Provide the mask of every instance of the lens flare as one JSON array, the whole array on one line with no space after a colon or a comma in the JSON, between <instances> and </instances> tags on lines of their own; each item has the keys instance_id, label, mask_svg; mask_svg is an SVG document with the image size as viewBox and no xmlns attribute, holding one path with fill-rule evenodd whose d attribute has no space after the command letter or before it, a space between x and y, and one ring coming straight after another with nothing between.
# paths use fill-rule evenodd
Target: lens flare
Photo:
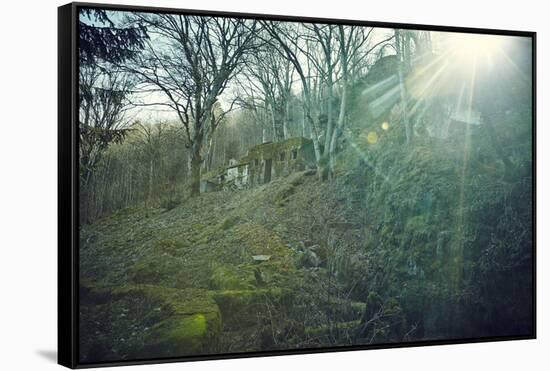
<instances>
[{"instance_id":1,"label":"lens flare","mask_svg":"<svg viewBox=\"0 0 550 371\"><path fill-rule=\"evenodd\" d=\"M466 66L484 61L489 64L492 64L495 55L501 53L504 42L506 38L502 36L481 34L451 33L446 37L445 46L450 52L450 58L461 65Z\"/></svg>"},{"instance_id":2,"label":"lens flare","mask_svg":"<svg viewBox=\"0 0 550 371\"><path fill-rule=\"evenodd\" d=\"M376 144L378 140L378 134L376 132L372 131L370 131L367 136L367 141L371 144Z\"/></svg>"}]
</instances>

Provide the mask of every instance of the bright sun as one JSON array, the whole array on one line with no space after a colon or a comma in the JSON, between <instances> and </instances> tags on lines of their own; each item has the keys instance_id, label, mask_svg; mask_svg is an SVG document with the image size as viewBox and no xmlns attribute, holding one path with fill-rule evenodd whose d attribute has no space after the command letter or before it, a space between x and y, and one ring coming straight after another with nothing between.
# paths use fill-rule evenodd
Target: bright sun
<instances>
[{"instance_id":1,"label":"bright sun","mask_svg":"<svg viewBox=\"0 0 550 371\"><path fill-rule=\"evenodd\" d=\"M458 62L466 65L477 64L483 62L492 64L494 57L501 52L505 38L501 36L480 34L454 33L449 33L445 41L445 46L449 53L449 56Z\"/></svg>"}]
</instances>

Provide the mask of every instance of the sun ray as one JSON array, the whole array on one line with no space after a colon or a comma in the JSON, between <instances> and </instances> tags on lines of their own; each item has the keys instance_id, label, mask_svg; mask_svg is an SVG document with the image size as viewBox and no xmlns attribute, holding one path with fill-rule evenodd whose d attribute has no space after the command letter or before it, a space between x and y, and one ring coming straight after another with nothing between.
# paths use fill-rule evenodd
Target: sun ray
<instances>
[{"instance_id":1,"label":"sun ray","mask_svg":"<svg viewBox=\"0 0 550 371\"><path fill-rule=\"evenodd\" d=\"M380 90L384 90L386 87L394 85L398 81L398 77L396 73L368 87L362 91L362 95L369 95L375 93Z\"/></svg>"},{"instance_id":2,"label":"sun ray","mask_svg":"<svg viewBox=\"0 0 550 371\"><path fill-rule=\"evenodd\" d=\"M458 95L456 104L454 108L454 114L456 115L461 109L463 102L464 92L465 94L466 88L466 84L467 83L463 82L460 88L459 94ZM443 130L444 137L447 137L452 120L452 115L450 115L447 120L445 126Z\"/></svg>"},{"instance_id":3,"label":"sun ray","mask_svg":"<svg viewBox=\"0 0 550 371\"><path fill-rule=\"evenodd\" d=\"M388 176L378 169L372 162L367 155L353 140L348 134L344 133L343 135L349 142L351 146L370 169L372 169L376 175L381 177L384 181L384 182L388 182L390 181Z\"/></svg>"},{"instance_id":4,"label":"sun ray","mask_svg":"<svg viewBox=\"0 0 550 371\"><path fill-rule=\"evenodd\" d=\"M449 65L449 63L447 60L432 76L427 82L423 83L423 85L417 93L417 101L410 110L410 114L414 114L418 106L422 104L423 100L426 96L425 93L437 82L441 84L441 80L440 77ZM433 91L431 95L433 95L437 89L437 85Z\"/></svg>"},{"instance_id":5,"label":"sun ray","mask_svg":"<svg viewBox=\"0 0 550 371\"><path fill-rule=\"evenodd\" d=\"M531 76L530 76L523 71L517 65L503 50L499 50L499 56L501 56L514 71L519 75L523 82L528 83L526 84L531 84Z\"/></svg>"}]
</instances>

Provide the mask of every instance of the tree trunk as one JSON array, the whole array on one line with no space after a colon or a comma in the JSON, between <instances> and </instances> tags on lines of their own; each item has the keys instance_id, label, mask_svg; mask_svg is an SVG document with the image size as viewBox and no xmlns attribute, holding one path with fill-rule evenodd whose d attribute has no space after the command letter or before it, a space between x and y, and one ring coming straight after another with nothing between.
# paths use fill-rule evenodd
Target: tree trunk
<instances>
[{"instance_id":1,"label":"tree trunk","mask_svg":"<svg viewBox=\"0 0 550 371\"><path fill-rule=\"evenodd\" d=\"M278 102L274 102L272 106L272 115L273 137L273 142L277 142L285 140L284 117L285 113L284 106Z\"/></svg>"},{"instance_id":2,"label":"tree trunk","mask_svg":"<svg viewBox=\"0 0 550 371\"><path fill-rule=\"evenodd\" d=\"M302 136L306 138L311 138L311 131L308 132L307 127L307 123L306 119L307 113L305 108L303 108L302 113ZM303 100L305 100L304 94L302 92Z\"/></svg>"},{"instance_id":3,"label":"tree trunk","mask_svg":"<svg viewBox=\"0 0 550 371\"><path fill-rule=\"evenodd\" d=\"M279 107L277 110L276 125L276 141L284 141L285 139L285 131L284 124L285 126L284 119L284 109L280 109L283 107Z\"/></svg>"},{"instance_id":4,"label":"tree trunk","mask_svg":"<svg viewBox=\"0 0 550 371\"><path fill-rule=\"evenodd\" d=\"M321 149L320 147L318 133L314 121L310 114L307 114L307 118L310 126L311 135L312 143L313 141L314 153L315 155L318 173L319 178L322 178L321 165L320 167L322 152L321 154Z\"/></svg>"},{"instance_id":5,"label":"tree trunk","mask_svg":"<svg viewBox=\"0 0 550 371\"><path fill-rule=\"evenodd\" d=\"M402 46L399 30L395 30L395 34L397 55L397 69L399 82L401 101L401 105L402 117L405 128L406 139L406 143L409 144L411 143L412 137L411 129L407 109L408 109L407 98L407 94L404 79L403 62L404 64Z\"/></svg>"},{"instance_id":6,"label":"tree trunk","mask_svg":"<svg viewBox=\"0 0 550 371\"><path fill-rule=\"evenodd\" d=\"M334 176L335 165L335 161L337 142L339 135L342 131L344 124L347 102L347 77L345 77L343 82L341 103L340 106L340 110L337 124L333 131L328 152L329 164L330 172L330 176Z\"/></svg>"},{"instance_id":7,"label":"tree trunk","mask_svg":"<svg viewBox=\"0 0 550 371\"><path fill-rule=\"evenodd\" d=\"M332 106L333 92L332 71L329 71L329 76L327 82L327 125L325 131L325 138L321 164L321 179L324 180L328 179L331 168L331 143L334 131L336 131L333 124L333 111Z\"/></svg>"},{"instance_id":8,"label":"tree trunk","mask_svg":"<svg viewBox=\"0 0 550 371\"><path fill-rule=\"evenodd\" d=\"M327 81L327 125L325 133L325 141L324 145L325 151L323 152L328 153L329 146L332 139L333 127L333 111L332 107L333 91L332 73L330 70L330 74Z\"/></svg>"},{"instance_id":9,"label":"tree trunk","mask_svg":"<svg viewBox=\"0 0 550 371\"><path fill-rule=\"evenodd\" d=\"M208 160L206 170L208 171L211 169L215 158L217 146L217 137L216 139L212 133L212 138L210 148Z\"/></svg>"},{"instance_id":10,"label":"tree trunk","mask_svg":"<svg viewBox=\"0 0 550 371\"><path fill-rule=\"evenodd\" d=\"M275 109L273 105L271 105L271 122L272 130L271 141L273 142L277 142L276 118L276 116Z\"/></svg>"},{"instance_id":11,"label":"tree trunk","mask_svg":"<svg viewBox=\"0 0 550 371\"><path fill-rule=\"evenodd\" d=\"M151 157L149 165L149 178L147 203L147 207L150 208L151 208L152 197L153 191L153 171L154 167L153 165L153 161L152 157Z\"/></svg>"},{"instance_id":12,"label":"tree trunk","mask_svg":"<svg viewBox=\"0 0 550 371\"><path fill-rule=\"evenodd\" d=\"M290 135L289 132L289 126L288 128L289 123L290 113L290 106L288 98L285 99L284 110L283 130L283 138L284 140L288 139Z\"/></svg>"},{"instance_id":13,"label":"tree trunk","mask_svg":"<svg viewBox=\"0 0 550 371\"><path fill-rule=\"evenodd\" d=\"M200 183L201 163L202 161L200 151L200 141L198 141L193 144L192 148L191 167L191 196L194 197L200 195Z\"/></svg>"}]
</instances>

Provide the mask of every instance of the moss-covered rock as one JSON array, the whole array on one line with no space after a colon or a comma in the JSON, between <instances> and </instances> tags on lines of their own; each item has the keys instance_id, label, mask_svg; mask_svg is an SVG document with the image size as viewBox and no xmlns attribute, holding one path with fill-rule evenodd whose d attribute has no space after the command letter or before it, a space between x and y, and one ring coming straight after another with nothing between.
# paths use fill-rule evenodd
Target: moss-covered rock
<instances>
[{"instance_id":1,"label":"moss-covered rock","mask_svg":"<svg viewBox=\"0 0 550 371\"><path fill-rule=\"evenodd\" d=\"M125 294L134 297L142 295L162 303L162 310L165 314L164 318L153 326L145 341L144 347L146 353L154 357L165 356L177 356L207 352L209 348L221 329L220 310L208 291L192 289L185 290L171 289L155 286L142 285L140 286L132 286L117 290L119 294Z\"/></svg>"},{"instance_id":2,"label":"moss-covered rock","mask_svg":"<svg viewBox=\"0 0 550 371\"><path fill-rule=\"evenodd\" d=\"M221 317L218 305L207 290L193 289L182 290L152 285L122 285L114 288L100 288L86 289L89 295L94 294L93 300L98 297L107 299L102 301L86 302L81 308L81 333L85 334L81 348L81 359L105 360L116 359L128 356L153 358L169 356L178 356L210 352L221 330ZM109 352L99 351L104 348Z\"/></svg>"},{"instance_id":3,"label":"moss-covered rock","mask_svg":"<svg viewBox=\"0 0 550 371\"><path fill-rule=\"evenodd\" d=\"M215 342L221 328L221 319L218 311L211 308L206 307L205 310L212 310L191 314L175 314L155 325L146 340L145 353L155 357L194 355L209 352Z\"/></svg>"},{"instance_id":4,"label":"moss-covered rock","mask_svg":"<svg viewBox=\"0 0 550 371\"><path fill-rule=\"evenodd\" d=\"M175 257L165 253L163 254L156 254L146 255L137 260L128 270L128 275L132 283L139 284L165 285L169 287L184 288L187 286L187 275L185 271L181 269L181 264L184 258Z\"/></svg>"},{"instance_id":5,"label":"moss-covered rock","mask_svg":"<svg viewBox=\"0 0 550 371\"><path fill-rule=\"evenodd\" d=\"M213 297L220 309L222 316L224 327L238 329L256 325L269 316L267 305L279 302L284 298L284 291L279 288L270 288L268 289L240 290L226 290L214 292Z\"/></svg>"}]
</instances>

